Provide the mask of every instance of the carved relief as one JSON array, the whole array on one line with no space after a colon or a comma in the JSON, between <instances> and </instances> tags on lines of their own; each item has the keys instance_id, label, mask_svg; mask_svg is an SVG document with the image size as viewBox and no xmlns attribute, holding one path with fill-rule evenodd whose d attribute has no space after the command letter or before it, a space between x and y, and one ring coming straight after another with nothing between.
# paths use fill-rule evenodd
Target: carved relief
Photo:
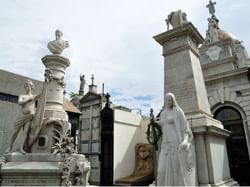
<instances>
[{"instance_id":1,"label":"carved relief","mask_svg":"<svg viewBox=\"0 0 250 187\"><path fill-rule=\"evenodd\" d=\"M208 57L212 60L210 61L215 61L219 59L220 53L222 50L220 47L216 46L213 46L209 48L208 49L206 53L207 56L210 56Z\"/></svg>"}]
</instances>

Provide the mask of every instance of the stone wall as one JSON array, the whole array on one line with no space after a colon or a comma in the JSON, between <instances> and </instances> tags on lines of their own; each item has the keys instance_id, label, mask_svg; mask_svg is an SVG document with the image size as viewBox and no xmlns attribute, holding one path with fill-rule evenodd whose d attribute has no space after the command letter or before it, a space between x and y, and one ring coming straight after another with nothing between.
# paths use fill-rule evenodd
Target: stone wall
<instances>
[{"instance_id":1,"label":"stone wall","mask_svg":"<svg viewBox=\"0 0 250 187\"><path fill-rule=\"evenodd\" d=\"M149 122L148 118L145 118L140 115L129 112L118 110L114 110L114 181L120 178L128 176L132 173L134 169L135 157L135 145L138 143L148 143L146 139L146 134L145 134L148 122Z\"/></svg>"}]
</instances>

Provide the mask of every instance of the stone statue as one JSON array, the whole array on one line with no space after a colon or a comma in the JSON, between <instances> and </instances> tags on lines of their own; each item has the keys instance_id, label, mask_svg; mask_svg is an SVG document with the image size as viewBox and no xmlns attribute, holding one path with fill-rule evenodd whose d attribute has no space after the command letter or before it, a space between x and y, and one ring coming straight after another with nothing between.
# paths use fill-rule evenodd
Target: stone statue
<instances>
[{"instance_id":1,"label":"stone statue","mask_svg":"<svg viewBox=\"0 0 250 187\"><path fill-rule=\"evenodd\" d=\"M55 54L56 55L60 55L63 51L64 49L69 47L69 42L67 41L65 41L61 39L63 35L63 32L59 30L56 30L55 34L56 38L57 39L48 43L48 46L47 46L51 53Z\"/></svg>"},{"instance_id":2,"label":"stone statue","mask_svg":"<svg viewBox=\"0 0 250 187\"><path fill-rule=\"evenodd\" d=\"M124 178L119 179L115 182L118 184L122 184L139 185L147 185L151 183L152 183L154 175L154 158L153 154L154 152L154 148L153 146L148 144L143 144L141 143L136 145L135 150L136 153L135 166L133 173L131 175Z\"/></svg>"},{"instance_id":3,"label":"stone statue","mask_svg":"<svg viewBox=\"0 0 250 187\"><path fill-rule=\"evenodd\" d=\"M247 63L246 62L248 58L248 54L245 48L242 43L242 41L236 40L235 41L235 52L237 59L239 65L243 65Z\"/></svg>"},{"instance_id":4,"label":"stone statue","mask_svg":"<svg viewBox=\"0 0 250 187\"><path fill-rule=\"evenodd\" d=\"M40 96L33 95L32 92L33 88L34 90L34 85L31 80L27 80L24 86L26 93L25 95L20 95L18 100L18 104L21 106L23 115L16 120L14 128L14 132L11 138L10 146L9 147L6 152L8 152L7 153L12 151L12 148L17 136L21 129L23 129L24 133L24 137L22 141L20 142L20 146L19 151L23 154L27 152L23 150L26 149L27 149L27 142L28 134L33 122L36 110L35 107L35 100Z\"/></svg>"},{"instance_id":5,"label":"stone statue","mask_svg":"<svg viewBox=\"0 0 250 187\"><path fill-rule=\"evenodd\" d=\"M187 18L186 19L187 15L186 13L181 11L182 10L178 10L178 11L171 12L168 16L167 21L166 19L167 24L167 28L169 31L169 24L171 24L173 28L174 29L180 27L184 24L188 23Z\"/></svg>"},{"instance_id":6,"label":"stone statue","mask_svg":"<svg viewBox=\"0 0 250 187\"><path fill-rule=\"evenodd\" d=\"M80 86L79 95L83 95L84 91L85 83L86 85L85 75L80 75Z\"/></svg>"},{"instance_id":7,"label":"stone statue","mask_svg":"<svg viewBox=\"0 0 250 187\"><path fill-rule=\"evenodd\" d=\"M206 6L209 10L210 15L211 13L211 18L208 18L208 30L206 31L206 35L204 43L205 45L208 44L224 40L229 39L234 40L236 39L232 34L220 29L219 26L219 20L216 18L215 13L215 6L216 2L213 2L210 0L208 5Z\"/></svg>"},{"instance_id":8,"label":"stone statue","mask_svg":"<svg viewBox=\"0 0 250 187\"><path fill-rule=\"evenodd\" d=\"M192 142L193 138L192 132L187 121L183 111L178 105L175 98L174 94L168 92L165 97L165 103L164 110L160 113L159 125L161 126L163 134L162 139L158 162L157 181L157 186L189 186L187 185L195 186L195 156L194 147Z\"/></svg>"},{"instance_id":9,"label":"stone statue","mask_svg":"<svg viewBox=\"0 0 250 187\"><path fill-rule=\"evenodd\" d=\"M209 43L215 42L219 41L219 35L218 30L219 32L218 22L217 20L212 18L208 18L208 30L206 36L207 38L205 39L209 38Z\"/></svg>"}]
</instances>

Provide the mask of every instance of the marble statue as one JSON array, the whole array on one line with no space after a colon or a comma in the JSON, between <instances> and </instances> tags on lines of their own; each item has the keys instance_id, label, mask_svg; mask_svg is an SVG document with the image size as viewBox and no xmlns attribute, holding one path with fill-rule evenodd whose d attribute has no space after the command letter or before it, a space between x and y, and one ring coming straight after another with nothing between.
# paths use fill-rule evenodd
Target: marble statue
<instances>
[{"instance_id":1,"label":"marble statue","mask_svg":"<svg viewBox=\"0 0 250 187\"><path fill-rule=\"evenodd\" d=\"M63 32L59 30L56 30L55 34L56 38L57 39L48 43L48 46L47 46L51 53L55 54L56 55L60 55L63 51L64 49L69 47L69 42L67 41L65 41L61 39L63 35Z\"/></svg>"},{"instance_id":2,"label":"marble statue","mask_svg":"<svg viewBox=\"0 0 250 187\"><path fill-rule=\"evenodd\" d=\"M79 95L83 95L84 91L85 83L86 85L85 75L80 75L80 86Z\"/></svg>"},{"instance_id":3,"label":"marble statue","mask_svg":"<svg viewBox=\"0 0 250 187\"><path fill-rule=\"evenodd\" d=\"M27 80L24 86L26 93L25 95L20 95L18 99L18 104L21 106L22 116L17 119L14 126L14 132L11 138L10 146L9 147L6 152L11 152L12 150L13 145L17 137L17 136L21 130L22 128L24 132L23 135L24 137L20 143L19 151L24 154L27 151L28 145L26 144L30 129L34 120L36 110L35 105L35 103L36 99L40 96L34 95L32 93L33 88L34 90L34 85L31 80Z\"/></svg>"},{"instance_id":4,"label":"marble statue","mask_svg":"<svg viewBox=\"0 0 250 187\"><path fill-rule=\"evenodd\" d=\"M152 145L139 143L139 144L136 145L135 150L136 153L135 166L134 170L132 174L128 176L117 180L116 183L119 184L139 185L147 185L151 183L152 183L154 175L154 156L153 151L154 153L154 148Z\"/></svg>"},{"instance_id":5,"label":"marble statue","mask_svg":"<svg viewBox=\"0 0 250 187\"><path fill-rule=\"evenodd\" d=\"M238 64L243 65L245 64L247 59L249 58L248 55L247 51L243 45L241 41L237 40L235 40L235 52L238 62Z\"/></svg>"},{"instance_id":6,"label":"marble statue","mask_svg":"<svg viewBox=\"0 0 250 187\"><path fill-rule=\"evenodd\" d=\"M218 22L217 20L212 18L208 18L208 28L207 35L205 36L209 37L209 42L215 42L219 41L219 35L218 30L219 32Z\"/></svg>"},{"instance_id":7,"label":"marble statue","mask_svg":"<svg viewBox=\"0 0 250 187\"><path fill-rule=\"evenodd\" d=\"M180 10L176 11L174 11L169 14L167 19L166 20L167 26L167 30L169 30L169 24L171 24L173 28L174 29L180 27L184 24L188 23L186 16L187 16L185 12L183 12Z\"/></svg>"},{"instance_id":8,"label":"marble statue","mask_svg":"<svg viewBox=\"0 0 250 187\"><path fill-rule=\"evenodd\" d=\"M206 31L206 35L205 39L204 44L208 44L224 40L228 39L235 40L237 39L232 35L232 34L220 29L219 26L219 20L216 18L215 13L215 5L216 3L210 0L208 5L206 7L208 8L210 15L211 13L211 18L208 18L208 30Z\"/></svg>"},{"instance_id":9,"label":"marble statue","mask_svg":"<svg viewBox=\"0 0 250 187\"><path fill-rule=\"evenodd\" d=\"M183 111L178 105L175 98L174 94L168 92L165 97L165 103L164 110L160 113L159 125L161 126L163 134L162 139L159 156L158 162L157 179L157 186L195 186L195 156L194 147L192 142L193 138L192 132L187 121Z\"/></svg>"}]
</instances>

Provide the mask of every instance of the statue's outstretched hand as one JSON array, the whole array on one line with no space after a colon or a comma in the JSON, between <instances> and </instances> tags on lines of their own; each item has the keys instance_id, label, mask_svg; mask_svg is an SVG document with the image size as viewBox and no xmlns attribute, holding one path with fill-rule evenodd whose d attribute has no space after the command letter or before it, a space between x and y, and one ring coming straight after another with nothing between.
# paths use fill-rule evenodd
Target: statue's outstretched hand
<instances>
[{"instance_id":1,"label":"statue's outstretched hand","mask_svg":"<svg viewBox=\"0 0 250 187\"><path fill-rule=\"evenodd\" d=\"M190 146L190 143L186 141L183 141L180 145L179 149L184 149L182 150L188 151Z\"/></svg>"}]
</instances>

